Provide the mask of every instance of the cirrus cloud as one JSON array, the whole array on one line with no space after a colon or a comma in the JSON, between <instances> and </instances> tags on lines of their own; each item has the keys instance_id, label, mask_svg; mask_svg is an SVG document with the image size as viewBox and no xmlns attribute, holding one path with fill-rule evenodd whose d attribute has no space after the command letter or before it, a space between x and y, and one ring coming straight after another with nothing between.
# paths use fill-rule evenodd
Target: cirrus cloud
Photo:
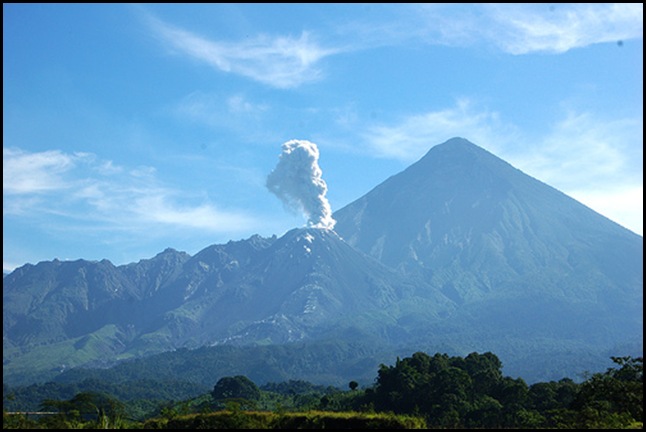
<instances>
[{"instance_id":1,"label":"cirrus cloud","mask_svg":"<svg viewBox=\"0 0 646 432\"><path fill-rule=\"evenodd\" d=\"M643 33L643 4L631 3L606 4L588 3L586 4L565 4L548 7L544 5L536 7L504 4L488 5L490 16L497 28L497 32L487 32L487 36L505 51L514 54L524 54L532 52L549 52L560 53L575 48L597 43L614 42L641 37Z\"/></svg>"},{"instance_id":2,"label":"cirrus cloud","mask_svg":"<svg viewBox=\"0 0 646 432\"><path fill-rule=\"evenodd\" d=\"M259 35L254 38L232 42L209 39L184 29L169 24L148 14L147 20L153 32L167 48L205 63L223 72L238 74L277 88L292 88L320 79L323 73L317 66L318 62L329 55L335 54L338 50L321 47L308 32L302 32L299 37Z\"/></svg>"},{"instance_id":3,"label":"cirrus cloud","mask_svg":"<svg viewBox=\"0 0 646 432\"><path fill-rule=\"evenodd\" d=\"M446 4L417 4L410 7L398 7L389 12L398 19L375 23L358 21L346 28L362 36L358 44L375 46L408 43L416 40L433 45L458 46L492 46L501 51L515 55L538 53L557 54L598 43L614 43L643 37L643 3L571 3L550 5L542 3Z\"/></svg>"},{"instance_id":4,"label":"cirrus cloud","mask_svg":"<svg viewBox=\"0 0 646 432\"><path fill-rule=\"evenodd\" d=\"M195 229L212 233L228 233L249 231L261 225L255 217L238 210L223 210L211 203L190 199L192 193L171 188L160 184L153 167L137 167L128 169L115 165L110 161L99 160L95 155L87 153L66 153L59 150L31 152L13 148L3 148L3 215L37 218L47 215L58 215L64 219L63 224L79 221L92 225L97 229L130 230L134 233L142 233L142 229L157 225L175 229Z\"/></svg>"},{"instance_id":5,"label":"cirrus cloud","mask_svg":"<svg viewBox=\"0 0 646 432\"><path fill-rule=\"evenodd\" d=\"M511 125L504 123L497 112L484 109L477 109L469 99L462 98L452 107L408 116L391 125L380 125L369 128L363 133L363 138L369 148L379 157L398 159L407 162L412 162L418 159L429 150L429 146L442 142L452 137L461 136L471 140L493 151L500 146L500 142L503 137L507 140L516 135L515 128Z\"/></svg>"}]
</instances>

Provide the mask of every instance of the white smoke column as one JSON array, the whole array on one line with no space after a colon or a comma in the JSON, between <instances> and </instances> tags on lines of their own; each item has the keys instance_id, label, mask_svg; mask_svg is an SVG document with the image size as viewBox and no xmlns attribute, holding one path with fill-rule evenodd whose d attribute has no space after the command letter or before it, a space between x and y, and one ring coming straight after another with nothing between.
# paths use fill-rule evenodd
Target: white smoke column
<instances>
[{"instance_id":1,"label":"white smoke column","mask_svg":"<svg viewBox=\"0 0 646 432\"><path fill-rule=\"evenodd\" d=\"M308 219L308 227L332 229L336 222L332 217L331 207L326 197L327 186L322 177L322 172L318 164L319 151L315 143L304 140L291 140L282 144L282 151L277 165L269 175L266 184L269 190L277 196L289 208L303 212Z\"/></svg>"}]
</instances>

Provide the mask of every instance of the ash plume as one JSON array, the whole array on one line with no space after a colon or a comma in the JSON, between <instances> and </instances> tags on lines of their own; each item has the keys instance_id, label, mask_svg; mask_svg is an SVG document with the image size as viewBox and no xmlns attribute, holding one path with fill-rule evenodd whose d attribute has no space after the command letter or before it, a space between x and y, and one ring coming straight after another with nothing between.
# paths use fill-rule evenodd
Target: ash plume
<instances>
[{"instance_id":1,"label":"ash plume","mask_svg":"<svg viewBox=\"0 0 646 432\"><path fill-rule=\"evenodd\" d=\"M267 178L266 185L270 191L276 195L288 208L302 212L308 219L307 225L310 227L332 229L336 222L332 217L331 207L326 197L327 186L322 177L322 172L318 164L319 150L315 144L306 140L291 140L282 144L282 152L277 165Z\"/></svg>"}]
</instances>

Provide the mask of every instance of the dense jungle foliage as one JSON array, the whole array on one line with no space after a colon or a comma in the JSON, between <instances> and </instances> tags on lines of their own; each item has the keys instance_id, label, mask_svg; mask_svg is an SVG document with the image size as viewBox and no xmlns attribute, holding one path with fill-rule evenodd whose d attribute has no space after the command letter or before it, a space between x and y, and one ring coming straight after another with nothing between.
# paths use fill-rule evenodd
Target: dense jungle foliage
<instances>
[{"instance_id":1,"label":"dense jungle foliage","mask_svg":"<svg viewBox=\"0 0 646 432\"><path fill-rule=\"evenodd\" d=\"M173 392L154 381L138 382L140 395L153 395L157 389L158 398L121 400L113 393L85 390L70 396L39 399L37 410L51 414L43 415L9 413L32 410L33 398L45 396L48 385L12 389L4 387L3 428L150 428L154 429L211 428L426 428L643 428L643 357L612 357L615 366L602 373L591 374L581 384L569 379L527 385L522 379L502 376L500 359L492 353L472 353L464 357L418 352L409 357L396 360L395 365L380 365L374 385L361 389L356 381L349 382L347 389L322 386L295 380L258 386L246 376L239 375L220 378L211 391L177 402L164 398ZM54 395L51 383L48 390Z\"/></svg>"}]
</instances>

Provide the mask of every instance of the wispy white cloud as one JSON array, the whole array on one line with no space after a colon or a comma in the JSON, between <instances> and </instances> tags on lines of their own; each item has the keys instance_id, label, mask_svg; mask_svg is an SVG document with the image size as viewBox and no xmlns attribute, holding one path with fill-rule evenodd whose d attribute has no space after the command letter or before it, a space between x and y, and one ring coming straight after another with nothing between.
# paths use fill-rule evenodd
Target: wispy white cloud
<instances>
[{"instance_id":1,"label":"wispy white cloud","mask_svg":"<svg viewBox=\"0 0 646 432\"><path fill-rule=\"evenodd\" d=\"M303 31L299 36L261 34L244 40L228 41L213 39L173 25L145 12L145 20L154 35L169 51L184 55L209 65L222 72L240 75L276 88L292 88L321 79L323 74L320 64L323 59L336 54L379 47L408 44L414 41L440 45L459 46L489 45L508 53L518 55L538 52L549 53L560 53L597 43L616 42L643 37L643 3L622 3L608 4L583 3L579 4L472 4L427 4L387 9L379 17L368 20L358 19L338 25L334 31L335 45L326 47L317 41L312 32Z\"/></svg>"},{"instance_id":2,"label":"wispy white cloud","mask_svg":"<svg viewBox=\"0 0 646 432\"><path fill-rule=\"evenodd\" d=\"M510 149L507 160L529 174L555 187L604 215L643 236L643 121L638 118L604 119L590 113L569 111L566 112L564 118L553 125L545 136L537 138L534 144L524 148Z\"/></svg>"},{"instance_id":3,"label":"wispy white cloud","mask_svg":"<svg viewBox=\"0 0 646 432\"><path fill-rule=\"evenodd\" d=\"M394 125L380 125L369 128L362 136L366 144L376 156L397 159L407 162L411 162L417 160L432 146L453 137L460 136L471 140L481 146L494 151L503 143L512 139L517 133L512 125L504 123L497 112L484 109L477 109L471 101L465 98L458 101L455 106L440 110L408 116Z\"/></svg>"},{"instance_id":4,"label":"wispy white cloud","mask_svg":"<svg viewBox=\"0 0 646 432\"><path fill-rule=\"evenodd\" d=\"M59 151L49 151L37 153L30 153L15 149L3 147L3 194L32 194L68 188L69 186L63 175L75 166L78 156L63 153Z\"/></svg>"},{"instance_id":5,"label":"wispy white cloud","mask_svg":"<svg viewBox=\"0 0 646 432\"><path fill-rule=\"evenodd\" d=\"M335 49L321 47L308 32L303 32L297 37L260 35L254 38L231 42L213 40L169 24L148 14L147 20L153 32L164 44L167 48L206 63L223 72L238 74L277 88L292 88L319 79L323 73L317 66L320 60L337 52Z\"/></svg>"},{"instance_id":6,"label":"wispy white cloud","mask_svg":"<svg viewBox=\"0 0 646 432\"><path fill-rule=\"evenodd\" d=\"M504 4L486 5L485 10L494 25L482 33L505 51L514 54L523 54L533 52L550 52L559 53L597 43L614 42L642 37L643 33L643 3L618 3L610 4L582 3L580 4L557 4L553 6L542 4Z\"/></svg>"},{"instance_id":7,"label":"wispy white cloud","mask_svg":"<svg viewBox=\"0 0 646 432\"><path fill-rule=\"evenodd\" d=\"M432 44L455 46L476 46L489 45L508 53L518 55L538 52L549 53L560 53L598 43L613 43L643 37L643 3L625 3L603 4L592 3L548 4L541 3L447 4L416 4L406 12L401 8L394 12L398 13L398 19L373 25L357 24L352 28L375 45L390 45L419 40Z\"/></svg>"},{"instance_id":8,"label":"wispy white cloud","mask_svg":"<svg viewBox=\"0 0 646 432\"><path fill-rule=\"evenodd\" d=\"M241 211L221 211L211 204L191 205L183 205L172 201L165 193L160 194L140 196L134 200L132 210L143 221L178 227L195 229L210 232L221 232L228 233L245 231L252 227L259 227L259 222L255 218Z\"/></svg>"},{"instance_id":9,"label":"wispy white cloud","mask_svg":"<svg viewBox=\"0 0 646 432\"><path fill-rule=\"evenodd\" d=\"M160 184L153 167L137 167L129 169L101 160L91 154L70 154L58 150L32 153L17 149L4 149L3 150L3 215L39 218L48 215L57 215L63 225L82 221L87 230L89 224L97 230L109 229L130 231L135 235L146 235L153 226L179 230L198 230L209 233L231 233L244 232L261 226L260 221L243 211L221 209L206 200L191 199L192 192L177 190Z\"/></svg>"},{"instance_id":10,"label":"wispy white cloud","mask_svg":"<svg viewBox=\"0 0 646 432\"><path fill-rule=\"evenodd\" d=\"M536 144L513 152L512 156L515 162L528 172L539 174L541 179L565 189L576 189L583 184L590 188L599 188L620 182L635 181L641 177L643 170L642 158L643 148L639 143L643 141L643 123L639 118L603 119L590 113L567 110L562 119L555 123L545 135L536 139ZM639 149L639 154L635 154L635 149Z\"/></svg>"}]
</instances>

